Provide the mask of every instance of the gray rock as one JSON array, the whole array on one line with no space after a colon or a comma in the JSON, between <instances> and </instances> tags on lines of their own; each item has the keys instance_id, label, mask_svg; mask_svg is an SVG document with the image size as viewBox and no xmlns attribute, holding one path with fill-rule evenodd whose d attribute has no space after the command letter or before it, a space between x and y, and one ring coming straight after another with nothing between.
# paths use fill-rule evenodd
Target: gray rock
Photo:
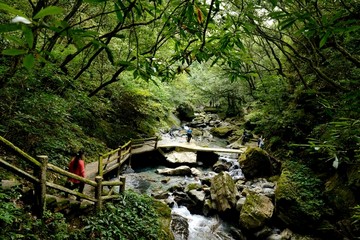
<instances>
[{"instance_id":1,"label":"gray rock","mask_svg":"<svg viewBox=\"0 0 360 240\"><path fill-rule=\"evenodd\" d=\"M196 168L191 168L191 174L195 176L202 176L203 174L201 171Z\"/></svg>"},{"instance_id":2,"label":"gray rock","mask_svg":"<svg viewBox=\"0 0 360 240\"><path fill-rule=\"evenodd\" d=\"M271 199L261 194L257 194L253 192L248 191L245 202L241 210L240 215L240 225L249 230L257 229L264 226L267 221L272 217L274 210L274 206Z\"/></svg>"},{"instance_id":3,"label":"gray rock","mask_svg":"<svg viewBox=\"0 0 360 240\"><path fill-rule=\"evenodd\" d=\"M189 196L197 202L203 203L205 200L205 195L204 191L198 190L193 189L195 190L191 190L188 192Z\"/></svg>"},{"instance_id":4,"label":"gray rock","mask_svg":"<svg viewBox=\"0 0 360 240\"><path fill-rule=\"evenodd\" d=\"M237 200L238 191L233 180L230 175L224 172L221 172L216 176L212 179L210 193L211 191L211 199L215 202L217 210L220 212L224 212L233 208L235 208Z\"/></svg>"},{"instance_id":5,"label":"gray rock","mask_svg":"<svg viewBox=\"0 0 360 240\"><path fill-rule=\"evenodd\" d=\"M191 170L190 167L186 166L182 166L175 168L171 168L157 169L156 172L163 175L167 175L174 176L179 175L183 176L185 175L189 175L191 174Z\"/></svg>"},{"instance_id":6,"label":"gray rock","mask_svg":"<svg viewBox=\"0 0 360 240\"><path fill-rule=\"evenodd\" d=\"M182 163L195 164L197 159L196 153L192 152L178 152L174 151L167 154L166 155L166 159L171 163Z\"/></svg>"},{"instance_id":7,"label":"gray rock","mask_svg":"<svg viewBox=\"0 0 360 240\"><path fill-rule=\"evenodd\" d=\"M282 236L278 234L274 234L270 235L267 239L268 240L283 240Z\"/></svg>"},{"instance_id":8,"label":"gray rock","mask_svg":"<svg viewBox=\"0 0 360 240\"><path fill-rule=\"evenodd\" d=\"M236 205L236 209L239 213L240 212L246 200L246 198L244 197L242 197L237 201Z\"/></svg>"}]
</instances>

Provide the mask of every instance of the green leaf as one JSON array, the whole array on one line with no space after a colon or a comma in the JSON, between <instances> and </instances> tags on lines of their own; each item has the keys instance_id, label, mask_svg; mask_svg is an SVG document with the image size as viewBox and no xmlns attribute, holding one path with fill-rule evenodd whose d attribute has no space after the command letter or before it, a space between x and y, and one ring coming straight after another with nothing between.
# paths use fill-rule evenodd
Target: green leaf
<instances>
[{"instance_id":1,"label":"green leaf","mask_svg":"<svg viewBox=\"0 0 360 240\"><path fill-rule=\"evenodd\" d=\"M26 47L26 44L22 41L24 40L16 36L12 35L4 35L4 38L10 41L14 44L14 43L20 46L25 47Z\"/></svg>"},{"instance_id":2,"label":"green leaf","mask_svg":"<svg viewBox=\"0 0 360 240\"><path fill-rule=\"evenodd\" d=\"M114 65L114 57L112 52L110 48L108 47L106 47L105 50L108 56L109 61L113 64L111 65Z\"/></svg>"},{"instance_id":3,"label":"green leaf","mask_svg":"<svg viewBox=\"0 0 360 240\"><path fill-rule=\"evenodd\" d=\"M11 13L15 15L20 15L18 16L26 17L26 15L22 12L6 4L2 3L0 3L0 10L2 10L6 12Z\"/></svg>"},{"instance_id":4,"label":"green leaf","mask_svg":"<svg viewBox=\"0 0 360 240\"><path fill-rule=\"evenodd\" d=\"M326 32L326 35L325 33L321 40L319 44L319 47L322 48L326 43L328 38L331 34L330 30L329 32Z\"/></svg>"},{"instance_id":5,"label":"green leaf","mask_svg":"<svg viewBox=\"0 0 360 240\"><path fill-rule=\"evenodd\" d=\"M2 54L7 55L13 56L25 54L28 51L21 49L6 49L2 51Z\"/></svg>"},{"instance_id":6,"label":"green leaf","mask_svg":"<svg viewBox=\"0 0 360 240\"><path fill-rule=\"evenodd\" d=\"M131 65L131 62L127 61L119 61L118 60L117 65L122 66L127 66Z\"/></svg>"},{"instance_id":7,"label":"green leaf","mask_svg":"<svg viewBox=\"0 0 360 240\"><path fill-rule=\"evenodd\" d=\"M1 24L0 27L0 33L9 32L16 31L20 29L21 29L21 25L12 23L10 24Z\"/></svg>"},{"instance_id":8,"label":"green leaf","mask_svg":"<svg viewBox=\"0 0 360 240\"><path fill-rule=\"evenodd\" d=\"M118 20L120 21L118 22L123 22L123 15L121 10L117 3L114 3L115 12Z\"/></svg>"},{"instance_id":9,"label":"green leaf","mask_svg":"<svg viewBox=\"0 0 360 240\"><path fill-rule=\"evenodd\" d=\"M33 35L32 29L31 29L28 27L23 25L22 28L25 38L26 41L30 49L31 48L33 47L34 36Z\"/></svg>"},{"instance_id":10,"label":"green leaf","mask_svg":"<svg viewBox=\"0 0 360 240\"><path fill-rule=\"evenodd\" d=\"M54 6L50 6L48 7L47 7L41 10L32 18L37 19L38 19L42 18L46 16L60 14L62 13L64 9L59 7Z\"/></svg>"},{"instance_id":11,"label":"green leaf","mask_svg":"<svg viewBox=\"0 0 360 240\"><path fill-rule=\"evenodd\" d=\"M23 64L26 69L30 71L33 68L35 60L34 56L31 54L29 54L25 56L23 60Z\"/></svg>"},{"instance_id":12,"label":"green leaf","mask_svg":"<svg viewBox=\"0 0 360 240\"><path fill-rule=\"evenodd\" d=\"M283 30L290 27L291 26L296 22L297 18L293 17L291 17L287 19L279 24L279 28L282 30Z\"/></svg>"}]
</instances>

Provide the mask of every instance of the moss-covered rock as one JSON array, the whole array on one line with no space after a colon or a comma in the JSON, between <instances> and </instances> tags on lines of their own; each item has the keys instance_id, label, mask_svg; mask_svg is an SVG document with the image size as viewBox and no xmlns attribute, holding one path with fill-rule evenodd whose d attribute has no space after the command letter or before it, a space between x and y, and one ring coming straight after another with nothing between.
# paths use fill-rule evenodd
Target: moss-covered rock
<instances>
[{"instance_id":1,"label":"moss-covered rock","mask_svg":"<svg viewBox=\"0 0 360 240\"><path fill-rule=\"evenodd\" d=\"M171 225L171 210L165 203L155 200L154 203L154 207L159 216L159 221L161 225L161 230L160 239L165 240L171 240L175 239L173 233L172 234L170 223Z\"/></svg>"},{"instance_id":2,"label":"moss-covered rock","mask_svg":"<svg viewBox=\"0 0 360 240\"><path fill-rule=\"evenodd\" d=\"M253 192L249 191L246 197L245 202L241 209L240 216L240 225L245 228L249 230L259 229L264 226L267 221L272 217L274 210L274 206L270 198L263 195L257 194Z\"/></svg>"},{"instance_id":3,"label":"moss-covered rock","mask_svg":"<svg viewBox=\"0 0 360 240\"><path fill-rule=\"evenodd\" d=\"M249 148L240 156L239 161L240 166L244 174L247 179L251 179L261 177L267 177L271 176L276 173L275 169L272 165L270 156L263 150L259 148L255 147L257 148Z\"/></svg>"},{"instance_id":4,"label":"moss-covered rock","mask_svg":"<svg viewBox=\"0 0 360 240\"><path fill-rule=\"evenodd\" d=\"M238 195L238 191L232 178L230 175L224 172L222 172L217 175L211 180L211 189L210 187L211 198L215 204L217 209L220 213L226 212L228 210L235 208L237 200L236 197Z\"/></svg>"},{"instance_id":5,"label":"moss-covered rock","mask_svg":"<svg viewBox=\"0 0 360 240\"><path fill-rule=\"evenodd\" d=\"M186 103L182 103L182 104L178 106L176 110L178 114L177 114L179 119L182 120L186 121L190 121L195 118L194 109L192 106Z\"/></svg>"},{"instance_id":6,"label":"moss-covered rock","mask_svg":"<svg viewBox=\"0 0 360 240\"><path fill-rule=\"evenodd\" d=\"M211 133L215 136L221 138L225 138L230 136L234 130L234 127L230 126L222 126L220 127L216 127L211 129Z\"/></svg>"},{"instance_id":7,"label":"moss-covered rock","mask_svg":"<svg viewBox=\"0 0 360 240\"><path fill-rule=\"evenodd\" d=\"M278 180L275 192L275 197L277 209L277 216L288 226L295 229L303 229L316 228L324 212L325 206L321 196L321 181L317 179L310 169L299 163L289 161L284 164L282 172Z\"/></svg>"}]
</instances>

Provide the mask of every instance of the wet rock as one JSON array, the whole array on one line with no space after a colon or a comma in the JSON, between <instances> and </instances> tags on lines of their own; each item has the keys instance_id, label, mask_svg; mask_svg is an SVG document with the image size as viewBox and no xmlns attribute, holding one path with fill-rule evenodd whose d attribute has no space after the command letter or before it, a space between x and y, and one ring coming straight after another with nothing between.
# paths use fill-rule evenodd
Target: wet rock
<instances>
[{"instance_id":1,"label":"wet rock","mask_svg":"<svg viewBox=\"0 0 360 240\"><path fill-rule=\"evenodd\" d=\"M254 235L256 238L257 239L268 239L267 237L271 235L272 233L272 229L269 227L265 226L264 228L259 231L255 232Z\"/></svg>"},{"instance_id":2,"label":"wet rock","mask_svg":"<svg viewBox=\"0 0 360 240\"><path fill-rule=\"evenodd\" d=\"M172 219L171 209L170 209L168 205L167 205L162 202L158 201L154 201L153 204L155 210L156 210L158 216L159 224L160 222L161 234L161 239L166 239L173 240L175 239L174 236L173 232L171 231L172 227L171 225Z\"/></svg>"},{"instance_id":3,"label":"wet rock","mask_svg":"<svg viewBox=\"0 0 360 240\"><path fill-rule=\"evenodd\" d=\"M216 214L216 204L210 199L205 199L203 207L203 212L204 216L209 216L214 214L215 212Z\"/></svg>"},{"instance_id":4,"label":"wet rock","mask_svg":"<svg viewBox=\"0 0 360 240\"><path fill-rule=\"evenodd\" d=\"M278 234L274 234L270 235L268 238L265 239L270 240L283 240L282 236Z\"/></svg>"},{"instance_id":5,"label":"wet rock","mask_svg":"<svg viewBox=\"0 0 360 240\"><path fill-rule=\"evenodd\" d=\"M190 121L195 118L194 108L190 105L186 103L183 103L179 105L176 110L178 118L181 120L188 121Z\"/></svg>"},{"instance_id":6,"label":"wet rock","mask_svg":"<svg viewBox=\"0 0 360 240\"><path fill-rule=\"evenodd\" d=\"M188 194L181 192L173 192L174 200L179 206L184 206L192 213L200 213L201 209L195 208L197 207L197 203L192 199L190 198Z\"/></svg>"},{"instance_id":7,"label":"wet rock","mask_svg":"<svg viewBox=\"0 0 360 240\"><path fill-rule=\"evenodd\" d=\"M197 160L197 156L196 153L192 152L181 152L173 151L167 154L166 155L166 160L171 163L178 164L184 163L189 164L195 164Z\"/></svg>"},{"instance_id":8,"label":"wet rock","mask_svg":"<svg viewBox=\"0 0 360 240\"><path fill-rule=\"evenodd\" d=\"M153 193L150 195L156 199L167 199L169 197L169 193L166 191L161 191Z\"/></svg>"},{"instance_id":9,"label":"wet rock","mask_svg":"<svg viewBox=\"0 0 360 240\"><path fill-rule=\"evenodd\" d=\"M268 220L272 217L274 210L274 206L270 198L263 195L254 193L249 191L246 197L246 200L241 210L240 215L240 225L246 229L251 230L257 229L263 227Z\"/></svg>"},{"instance_id":10,"label":"wet rock","mask_svg":"<svg viewBox=\"0 0 360 240\"><path fill-rule=\"evenodd\" d=\"M272 188L264 188L262 191L263 194L268 197L273 198L275 195L275 190Z\"/></svg>"},{"instance_id":11,"label":"wet rock","mask_svg":"<svg viewBox=\"0 0 360 240\"><path fill-rule=\"evenodd\" d=\"M163 183L167 183L172 179L170 177L162 179L161 178L161 182Z\"/></svg>"},{"instance_id":12,"label":"wet rock","mask_svg":"<svg viewBox=\"0 0 360 240\"><path fill-rule=\"evenodd\" d=\"M211 199L215 202L217 210L221 213L222 212L226 212L224 211L230 210L236 206L238 192L234 182L230 175L224 172L221 172L211 180Z\"/></svg>"},{"instance_id":13,"label":"wet rock","mask_svg":"<svg viewBox=\"0 0 360 240\"><path fill-rule=\"evenodd\" d=\"M271 176L274 172L271 165L270 158L267 153L263 150L259 148L248 148L245 153L241 154L239 161L240 166L247 180L248 179L252 179L262 177L266 177Z\"/></svg>"},{"instance_id":14,"label":"wet rock","mask_svg":"<svg viewBox=\"0 0 360 240\"><path fill-rule=\"evenodd\" d=\"M204 191L196 190L191 190L188 193L189 195L196 203L200 203L202 205L205 199L205 195Z\"/></svg>"},{"instance_id":15,"label":"wet rock","mask_svg":"<svg viewBox=\"0 0 360 240\"><path fill-rule=\"evenodd\" d=\"M232 165L230 162L224 160L220 160L216 162L213 166L213 168L214 172L218 173L222 171L228 171Z\"/></svg>"},{"instance_id":16,"label":"wet rock","mask_svg":"<svg viewBox=\"0 0 360 240\"><path fill-rule=\"evenodd\" d=\"M202 176L203 174L201 171L196 168L191 168L191 174L195 176Z\"/></svg>"},{"instance_id":17,"label":"wet rock","mask_svg":"<svg viewBox=\"0 0 360 240\"><path fill-rule=\"evenodd\" d=\"M202 189L202 185L199 183L191 183L187 184L184 191L187 192L189 192L191 190L200 190Z\"/></svg>"},{"instance_id":18,"label":"wet rock","mask_svg":"<svg viewBox=\"0 0 360 240\"><path fill-rule=\"evenodd\" d=\"M190 167L186 166L182 166L175 168L171 168L157 169L156 172L157 173L164 175L179 176L189 175L191 174L191 170Z\"/></svg>"},{"instance_id":19,"label":"wet rock","mask_svg":"<svg viewBox=\"0 0 360 240\"><path fill-rule=\"evenodd\" d=\"M247 240L247 239L243 233L242 234L241 230L234 227L231 227L230 230L231 235L235 238L233 239L240 240Z\"/></svg>"},{"instance_id":20,"label":"wet rock","mask_svg":"<svg viewBox=\"0 0 360 240\"><path fill-rule=\"evenodd\" d=\"M292 239L293 233L290 229L287 228L283 230L280 235L281 235L283 240L288 240Z\"/></svg>"},{"instance_id":21,"label":"wet rock","mask_svg":"<svg viewBox=\"0 0 360 240\"><path fill-rule=\"evenodd\" d=\"M245 203L246 199L245 197L241 197L237 202L236 205L236 209L239 213L240 212L242 208Z\"/></svg>"},{"instance_id":22,"label":"wet rock","mask_svg":"<svg viewBox=\"0 0 360 240\"><path fill-rule=\"evenodd\" d=\"M231 135L231 134L234 130L234 128L230 126L222 126L220 127L215 127L211 129L211 133L215 136L219 137L220 138L225 138Z\"/></svg>"}]
</instances>

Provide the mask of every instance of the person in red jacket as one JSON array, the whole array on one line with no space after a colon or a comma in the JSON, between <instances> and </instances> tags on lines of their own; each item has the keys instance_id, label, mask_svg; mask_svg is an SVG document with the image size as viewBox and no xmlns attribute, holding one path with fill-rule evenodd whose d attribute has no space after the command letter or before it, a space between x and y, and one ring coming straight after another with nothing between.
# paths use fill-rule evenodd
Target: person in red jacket
<instances>
[{"instance_id":1,"label":"person in red jacket","mask_svg":"<svg viewBox=\"0 0 360 240\"><path fill-rule=\"evenodd\" d=\"M68 170L72 173L85 178L85 170L84 153L81 151L79 151L72 159L69 164L69 166ZM66 184L65 183L65 187L73 190L74 189L78 189L79 192L82 193L84 189L84 182L79 181L79 180L72 178L68 178L68 180ZM65 196L67 197L68 195L66 192ZM80 200L79 196L78 198L77 196L77 200Z\"/></svg>"}]
</instances>

